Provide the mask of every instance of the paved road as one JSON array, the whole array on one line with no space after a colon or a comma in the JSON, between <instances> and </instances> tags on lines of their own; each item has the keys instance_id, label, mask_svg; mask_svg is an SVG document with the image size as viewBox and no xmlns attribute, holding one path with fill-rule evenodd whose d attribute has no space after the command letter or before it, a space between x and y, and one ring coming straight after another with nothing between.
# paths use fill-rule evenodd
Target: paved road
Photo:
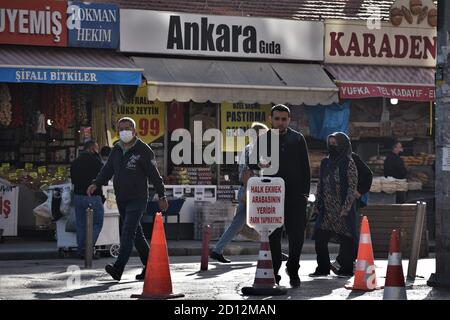
<instances>
[{"instance_id":1,"label":"paved road","mask_svg":"<svg viewBox=\"0 0 450 320\"><path fill-rule=\"evenodd\" d=\"M112 260L107 258L94 261L94 268L90 270L84 269L84 262L80 260L49 260L1 261L0 276L0 299L130 299L131 294L138 294L142 292L143 283L134 280L134 275L140 271L138 258L131 258L129 266L126 270L120 283L113 281L103 269L104 265ZM241 294L241 288L253 284L257 256L231 256L233 263L225 265L212 262L207 272L199 272L199 265L200 257L196 256L171 258L171 272L174 292L186 294L184 299L195 299L217 300L232 299L236 300L257 299L289 299L293 300L316 299L338 300L357 299L381 300L383 294L382 290L364 293L351 292L343 287L349 280L332 277L317 279L308 278L308 274L314 271L316 264L314 255L306 255L302 257L300 274L303 285L298 289L289 289L288 294L280 297L246 297ZM435 259L424 259L419 261L418 268L418 277L414 283L407 283L407 289L408 299L450 299L450 291L436 291L426 285L426 281L435 269ZM376 260L378 285L383 285L387 264L387 260ZM80 282L78 283L71 270L80 267ZM289 287L288 278L283 271L281 285ZM407 271L407 261L404 261L404 270Z\"/></svg>"}]
</instances>

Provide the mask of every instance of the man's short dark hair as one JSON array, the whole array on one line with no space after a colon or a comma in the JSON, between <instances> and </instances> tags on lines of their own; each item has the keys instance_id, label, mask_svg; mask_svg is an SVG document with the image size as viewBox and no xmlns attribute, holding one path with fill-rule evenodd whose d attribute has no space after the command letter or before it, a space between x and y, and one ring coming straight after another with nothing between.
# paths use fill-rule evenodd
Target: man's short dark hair
<instances>
[{"instance_id":1,"label":"man's short dark hair","mask_svg":"<svg viewBox=\"0 0 450 320\"><path fill-rule=\"evenodd\" d=\"M100 151L100 155L103 157L107 157L109 156L112 149L108 146L103 146Z\"/></svg>"},{"instance_id":2,"label":"man's short dark hair","mask_svg":"<svg viewBox=\"0 0 450 320\"><path fill-rule=\"evenodd\" d=\"M271 116L273 116L273 113L276 111L283 112L287 112L290 118L290 109L286 106L282 104L276 104L278 105L273 106L271 110Z\"/></svg>"},{"instance_id":3,"label":"man's short dark hair","mask_svg":"<svg viewBox=\"0 0 450 320\"><path fill-rule=\"evenodd\" d=\"M84 145L84 149L85 151L90 149L90 148L96 144L96 141L94 140L89 140L85 142Z\"/></svg>"}]
</instances>

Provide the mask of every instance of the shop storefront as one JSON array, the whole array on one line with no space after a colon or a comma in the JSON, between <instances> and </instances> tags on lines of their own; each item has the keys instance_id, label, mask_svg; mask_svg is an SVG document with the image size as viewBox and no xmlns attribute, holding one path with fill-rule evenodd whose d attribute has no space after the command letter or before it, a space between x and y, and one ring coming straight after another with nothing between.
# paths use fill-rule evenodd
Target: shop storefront
<instances>
[{"instance_id":1,"label":"shop storefront","mask_svg":"<svg viewBox=\"0 0 450 320\"><path fill-rule=\"evenodd\" d=\"M349 133L356 150L370 166L374 173L374 181L369 198L369 203L395 204L395 191L407 191L407 202L414 203L418 200L427 200L429 214L428 219L430 237L434 237L433 225L434 171L435 156L433 120L434 116L436 49L436 8L433 1L422 1L422 13L411 12L407 1L398 0L392 4L390 22L380 22L379 28L368 28L366 21L325 20L325 68L332 77L339 89L340 101L349 103ZM400 141L404 148L403 158L408 170L407 181L383 177L383 164L394 140ZM403 5L405 13L400 14Z\"/></svg>"},{"instance_id":2,"label":"shop storefront","mask_svg":"<svg viewBox=\"0 0 450 320\"><path fill-rule=\"evenodd\" d=\"M221 129L223 139L236 138L248 129L254 120L268 124L271 105L279 103L288 104L294 109L302 109L304 105L328 105L338 101L338 90L322 67L324 26L322 22L293 21L276 19L218 16L121 9L121 40L120 51L128 55L138 67L142 68L146 82L147 102L148 112L159 110L152 125L148 126L144 115L135 115L138 120L138 131L145 133L165 127L164 135L156 135L150 144L156 151L160 168L164 175L168 195L185 199L181 212L182 238L201 238L201 225L207 220L213 223L213 238L217 238L232 219L234 212L232 203L239 185L236 160L244 145L223 143L221 164L205 162L201 155L213 141L205 135L208 129ZM180 129L186 129L192 141L191 161L177 163L172 156L178 142L175 133ZM137 112L138 108L128 108L129 114ZM176 222L176 217L169 217L169 222ZM232 163L225 163L225 159L232 159Z\"/></svg>"},{"instance_id":3,"label":"shop storefront","mask_svg":"<svg viewBox=\"0 0 450 320\"><path fill-rule=\"evenodd\" d=\"M130 59L116 51L119 44L119 8L115 5L42 0L14 2L0 1L0 145L2 151L0 155L2 186L0 197L11 190L19 190L12 210L2 210L0 228L4 229L3 236L15 236L55 229L55 216L33 212L35 207L45 201L46 196L40 191L70 182L68 166L76 157L83 143L94 137L101 146L111 146L114 126L112 110L134 95L137 88L141 83L142 71ZM49 21L40 18L48 12L53 19ZM16 225L11 228L4 227L12 223Z\"/></svg>"}]
</instances>

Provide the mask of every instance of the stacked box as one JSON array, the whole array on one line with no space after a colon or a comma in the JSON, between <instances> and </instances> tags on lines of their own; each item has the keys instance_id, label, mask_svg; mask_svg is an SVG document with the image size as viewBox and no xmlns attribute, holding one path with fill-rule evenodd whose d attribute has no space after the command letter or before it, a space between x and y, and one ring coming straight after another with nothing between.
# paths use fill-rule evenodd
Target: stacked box
<instances>
[{"instance_id":1,"label":"stacked box","mask_svg":"<svg viewBox=\"0 0 450 320\"><path fill-rule=\"evenodd\" d=\"M203 237L203 227L209 224L211 228L212 233L211 240L218 240L223 233L230 224L234 216L236 205L229 201L217 201L213 203L196 201L195 203L194 226L194 240L201 240Z\"/></svg>"}]
</instances>

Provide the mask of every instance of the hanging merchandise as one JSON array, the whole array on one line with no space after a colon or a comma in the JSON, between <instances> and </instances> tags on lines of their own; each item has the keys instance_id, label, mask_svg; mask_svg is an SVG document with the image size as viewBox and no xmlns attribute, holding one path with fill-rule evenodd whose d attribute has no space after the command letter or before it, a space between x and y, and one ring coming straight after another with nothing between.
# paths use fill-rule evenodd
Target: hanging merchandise
<instances>
[{"instance_id":1,"label":"hanging merchandise","mask_svg":"<svg viewBox=\"0 0 450 320\"><path fill-rule=\"evenodd\" d=\"M37 120L36 113L38 110L38 86L34 84L27 84L27 88L23 92L23 108L28 111L23 113L24 126L23 129L24 135L24 139L32 139L35 135L35 129L37 125Z\"/></svg>"},{"instance_id":2,"label":"hanging merchandise","mask_svg":"<svg viewBox=\"0 0 450 320\"><path fill-rule=\"evenodd\" d=\"M336 132L343 132L348 134L349 126L349 121L350 111L349 106L351 102L347 101L340 104L335 103L331 105L325 106L313 106L308 108L308 116L311 136L317 139L326 140L329 134Z\"/></svg>"},{"instance_id":3,"label":"hanging merchandise","mask_svg":"<svg viewBox=\"0 0 450 320\"><path fill-rule=\"evenodd\" d=\"M37 114L38 121L37 122L37 128L36 133L39 134L46 134L45 119L45 115L42 113L38 111Z\"/></svg>"},{"instance_id":4,"label":"hanging merchandise","mask_svg":"<svg viewBox=\"0 0 450 320\"><path fill-rule=\"evenodd\" d=\"M11 102L12 106L12 121L10 125L13 128L17 128L22 127L24 122L23 115L23 92L22 94L23 87L24 86L20 85L15 84L17 85L10 85Z\"/></svg>"},{"instance_id":5,"label":"hanging merchandise","mask_svg":"<svg viewBox=\"0 0 450 320\"><path fill-rule=\"evenodd\" d=\"M0 126L3 126L8 127L10 124L12 119L12 115L11 98L8 86L3 84L4 85L0 85Z\"/></svg>"},{"instance_id":6,"label":"hanging merchandise","mask_svg":"<svg viewBox=\"0 0 450 320\"><path fill-rule=\"evenodd\" d=\"M80 126L84 126L88 125L87 102L87 86L76 86L76 85L71 87L72 97L72 104L74 109L75 115L75 119L76 123Z\"/></svg>"},{"instance_id":7,"label":"hanging merchandise","mask_svg":"<svg viewBox=\"0 0 450 320\"><path fill-rule=\"evenodd\" d=\"M58 86L56 90L57 94L55 104L54 103L55 109L55 128L59 131L64 131L73 124L74 116L70 94L70 86Z\"/></svg>"}]
</instances>

